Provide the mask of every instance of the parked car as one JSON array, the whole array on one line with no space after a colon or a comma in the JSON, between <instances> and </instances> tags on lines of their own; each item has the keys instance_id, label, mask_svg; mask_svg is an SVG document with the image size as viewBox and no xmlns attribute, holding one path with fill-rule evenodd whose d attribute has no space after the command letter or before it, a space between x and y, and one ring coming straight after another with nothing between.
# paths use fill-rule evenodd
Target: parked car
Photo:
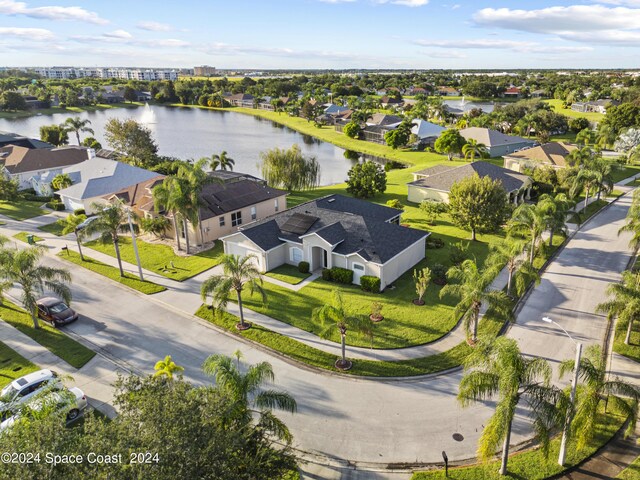
<instances>
[{"instance_id":1,"label":"parked car","mask_svg":"<svg viewBox=\"0 0 640 480\"><path fill-rule=\"evenodd\" d=\"M31 399L18 407L14 407L10 412L12 413L6 416L0 424L0 432L14 425L19 418L24 415L27 408L33 411L39 411L46 407L52 408L52 412L62 412L66 413L67 422L71 422L77 419L83 411L87 408L88 404L86 397L81 389L74 387L72 388L49 392Z\"/></svg>"},{"instance_id":2,"label":"parked car","mask_svg":"<svg viewBox=\"0 0 640 480\"><path fill-rule=\"evenodd\" d=\"M61 299L54 297L45 297L37 300L37 307L38 317L52 326L56 328L74 321L78 319L78 314L63 301Z\"/></svg>"},{"instance_id":3,"label":"parked car","mask_svg":"<svg viewBox=\"0 0 640 480\"><path fill-rule=\"evenodd\" d=\"M10 409L27 401L38 393L43 388L49 386L56 388L63 388L59 381L57 373L48 369L44 369L26 375L15 380L5 387L0 392L0 415Z\"/></svg>"}]
</instances>

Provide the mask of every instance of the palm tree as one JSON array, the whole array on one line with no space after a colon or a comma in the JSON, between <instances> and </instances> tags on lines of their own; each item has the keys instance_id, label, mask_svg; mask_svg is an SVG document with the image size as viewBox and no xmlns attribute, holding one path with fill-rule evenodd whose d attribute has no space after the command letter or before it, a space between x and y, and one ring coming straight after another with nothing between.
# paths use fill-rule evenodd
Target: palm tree
<instances>
[{"instance_id":1,"label":"palm tree","mask_svg":"<svg viewBox=\"0 0 640 480\"><path fill-rule=\"evenodd\" d=\"M579 378L582 382L578 389L571 428L572 434L576 439L578 451L590 443L597 428L598 412L600 404L603 400L612 403L617 410L630 419L627 428L626 434L633 432L635 428L637 419L638 403L640 399L640 388L624 381L617 377L610 378L607 373L606 362L606 355L602 355L600 345L590 345L580 361L579 370ZM565 360L560 365L560 376L573 372L575 365L575 360Z\"/></svg>"},{"instance_id":2,"label":"palm tree","mask_svg":"<svg viewBox=\"0 0 640 480\"><path fill-rule=\"evenodd\" d=\"M89 133L92 135L95 134L93 130L86 126L91 124L91 121L87 119L80 119L80 117L68 117L63 124L63 126L67 132L75 132L78 144L81 145L80 136L80 132Z\"/></svg>"},{"instance_id":3,"label":"palm tree","mask_svg":"<svg viewBox=\"0 0 640 480\"><path fill-rule=\"evenodd\" d=\"M525 249L526 242L521 239L511 237L507 237L505 240L491 245L491 253L486 262L489 268L494 268L495 273L499 272L505 266L508 272L507 295L511 296L512 285L515 278L515 286L517 295L522 295L529 282L533 280L539 283L540 277L537 271L523 254Z\"/></svg>"},{"instance_id":4,"label":"palm tree","mask_svg":"<svg viewBox=\"0 0 640 480\"><path fill-rule=\"evenodd\" d=\"M155 372L153 377L164 377L169 380L173 379L174 372L180 372L185 371L183 367L176 364L172 359L171 355L167 355L164 359L157 362L154 367Z\"/></svg>"},{"instance_id":5,"label":"palm tree","mask_svg":"<svg viewBox=\"0 0 640 480\"><path fill-rule=\"evenodd\" d=\"M489 306L489 310L504 318L509 318L511 314L511 308L509 299L505 292L496 290L488 290L494 276L494 269L478 270L475 260L467 259L460 264L452 266L447 273L447 279L456 281L460 283L449 283L440 290L440 298L450 295L459 299L453 315L457 318L462 316L467 333L471 330L471 343L476 343L479 317L482 304L486 302Z\"/></svg>"},{"instance_id":6,"label":"palm tree","mask_svg":"<svg viewBox=\"0 0 640 480\"><path fill-rule=\"evenodd\" d=\"M68 304L71 300L71 292L68 285L71 281L71 276L68 270L44 266L40 262L46 251L41 247L34 246L23 250L17 250L5 248L0 249L0 276L8 282L19 284L22 290L21 302L24 308L30 313L35 330L39 328L36 300L47 290L62 298Z\"/></svg>"},{"instance_id":7,"label":"palm tree","mask_svg":"<svg viewBox=\"0 0 640 480\"><path fill-rule=\"evenodd\" d=\"M596 172L596 179L597 199L600 200L601 194L603 192L608 194L613 190L614 182L612 174L613 170L617 167L613 162L605 160L601 157L595 157L590 163L590 169Z\"/></svg>"},{"instance_id":8,"label":"palm tree","mask_svg":"<svg viewBox=\"0 0 640 480\"><path fill-rule=\"evenodd\" d=\"M128 216L120 202L106 205L94 203L92 206L96 213L96 219L87 225L84 229L86 235L91 235L99 232L102 243L106 244L110 242L113 243L120 272L121 277L125 276L123 270L119 246L119 233L125 233L129 231ZM138 228L135 224L133 228Z\"/></svg>"},{"instance_id":9,"label":"palm tree","mask_svg":"<svg viewBox=\"0 0 640 480\"><path fill-rule=\"evenodd\" d=\"M597 188L600 182L601 177L598 171L591 168L587 165L583 165L578 171L576 175L574 176L570 190L570 195L574 197L584 190L585 194L583 209L586 209L592 188Z\"/></svg>"},{"instance_id":10,"label":"palm tree","mask_svg":"<svg viewBox=\"0 0 640 480\"><path fill-rule=\"evenodd\" d=\"M640 190L635 188L632 198L632 202L626 216L626 224L619 229L618 235L623 232L631 232L633 235L629 243L629 247L635 250L640 247Z\"/></svg>"},{"instance_id":11,"label":"palm tree","mask_svg":"<svg viewBox=\"0 0 640 480\"><path fill-rule=\"evenodd\" d=\"M81 238L83 235L83 230L77 227L84 222L88 218L83 214L69 214L66 218L62 219L58 219L56 223L63 227L62 234L63 236L71 233L75 233L77 245L82 262L84 259L81 247Z\"/></svg>"},{"instance_id":12,"label":"palm tree","mask_svg":"<svg viewBox=\"0 0 640 480\"><path fill-rule=\"evenodd\" d=\"M531 238L529 257L529 262L533 264L538 244L542 237L543 232L547 229L548 223L547 216L543 208L537 205L525 204L520 204L514 211L511 219L508 224L508 229L511 234L528 234Z\"/></svg>"},{"instance_id":13,"label":"palm tree","mask_svg":"<svg viewBox=\"0 0 640 480\"><path fill-rule=\"evenodd\" d=\"M596 311L602 313L607 313L610 319L618 316L619 326L626 324L627 330L624 343L629 345L634 322L640 315L640 272L623 271L621 282L609 284L607 288L608 301L601 303L596 307Z\"/></svg>"},{"instance_id":14,"label":"palm tree","mask_svg":"<svg viewBox=\"0 0 640 480\"><path fill-rule=\"evenodd\" d=\"M485 144L481 143L474 139L469 139L466 144L462 147L462 151L465 159L469 159L470 162L473 162L477 154L481 158L487 158L489 154L488 150Z\"/></svg>"},{"instance_id":15,"label":"palm tree","mask_svg":"<svg viewBox=\"0 0 640 480\"><path fill-rule=\"evenodd\" d=\"M240 323L235 326L240 330L244 330L250 327L250 324L244 322L243 306L242 301L242 292L246 285L252 296L256 291L261 295L263 304L266 300L266 293L262 286L263 282L260 272L255 263L256 258L255 255L249 255L242 257L235 255L224 254L221 263L223 271L223 275L214 275L205 280L201 287L201 295L204 303L210 295L212 299L212 308L222 310L226 309L229 299L230 294L233 290L236 294L240 315Z\"/></svg>"},{"instance_id":16,"label":"palm tree","mask_svg":"<svg viewBox=\"0 0 640 480\"><path fill-rule=\"evenodd\" d=\"M280 439L290 444L292 437L286 425L271 412L275 408L292 413L297 411L297 404L294 398L288 393L271 389L265 390L261 387L267 382L273 382L275 378L272 367L268 362L263 362L249 366L245 373L240 372L239 364L239 356L237 356L237 365L233 358L218 354L209 356L203 363L203 371L207 374L213 376L218 387L224 391L234 403L230 407L236 414L241 428L249 424L252 420L252 414L256 413L258 417L258 427L263 428Z\"/></svg>"},{"instance_id":17,"label":"palm tree","mask_svg":"<svg viewBox=\"0 0 640 480\"><path fill-rule=\"evenodd\" d=\"M182 211L186 210L188 204L187 189L183 181L176 176L171 175L164 178L163 182L153 188L154 209L158 212L169 212L172 218L177 249L181 250L180 239L180 231L178 227L178 219ZM183 226L187 244L187 253L189 249L188 242L188 232L186 229L186 219Z\"/></svg>"},{"instance_id":18,"label":"palm tree","mask_svg":"<svg viewBox=\"0 0 640 480\"><path fill-rule=\"evenodd\" d=\"M503 442L501 465L499 473L504 476L507 472L507 466L511 431L517 405L523 400L527 403L529 414L533 420L534 431L545 455L548 454L552 429L562 424L564 407L566 403L565 396L562 391L550 385L552 374L552 369L544 358L530 358L522 355L515 340L504 337L499 337L489 343L481 341L479 345L465 360L465 374L461 381L457 398L463 407L492 398L497 397L496 409L493 415L485 426L479 441L478 456L485 461L492 458L500 443Z\"/></svg>"},{"instance_id":19,"label":"palm tree","mask_svg":"<svg viewBox=\"0 0 640 480\"><path fill-rule=\"evenodd\" d=\"M609 125L603 122L601 122L598 126L596 138L597 145L603 148L606 148L613 145L617 139L617 135L616 130Z\"/></svg>"},{"instance_id":20,"label":"palm tree","mask_svg":"<svg viewBox=\"0 0 640 480\"><path fill-rule=\"evenodd\" d=\"M70 175L65 173L60 173L53 178L51 182L51 186L55 191L63 189L68 187L72 185L72 181Z\"/></svg>"},{"instance_id":21,"label":"palm tree","mask_svg":"<svg viewBox=\"0 0 640 480\"><path fill-rule=\"evenodd\" d=\"M323 328L319 336L330 339L333 329L338 328L341 338L341 359L335 362L335 366L342 370L347 370L351 368L352 362L346 359L346 335L348 330L352 329L367 336L371 337L373 333L371 322L363 315L354 315L347 311L339 288L333 291L332 304L326 304L313 310L312 317L313 321L320 321Z\"/></svg>"},{"instance_id":22,"label":"palm tree","mask_svg":"<svg viewBox=\"0 0 640 480\"><path fill-rule=\"evenodd\" d=\"M578 215L572 209L575 204L569 200L565 194L557 194L555 197L548 194L545 194L539 197L538 208L544 212L547 220L547 228L550 234L549 239L549 246L553 246L553 237L555 233L561 234L566 236L567 232L566 224L568 218L573 221L579 221Z\"/></svg>"},{"instance_id":23,"label":"palm tree","mask_svg":"<svg viewBox=\"0 0 640 480\"><path fill-rule=\"evenodd\" d=\"M225 171L227 170L232 171L235 164L235 160L227 156L227 151L222 151L219 155L215 154L211 156L210 165L211 169L215 171L216 170L221 170Z\"/></svg>"}]
</instances>

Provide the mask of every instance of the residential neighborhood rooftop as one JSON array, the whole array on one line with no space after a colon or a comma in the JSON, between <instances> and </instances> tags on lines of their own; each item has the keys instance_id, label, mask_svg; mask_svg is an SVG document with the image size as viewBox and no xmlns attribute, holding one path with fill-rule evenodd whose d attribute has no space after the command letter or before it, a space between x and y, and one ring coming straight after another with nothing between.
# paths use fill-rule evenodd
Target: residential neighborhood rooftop
<instances>
[{"instance_id":1,"label":"residential neighborhood rooftop","mask_svg":"<svg viewBox=\"0 0 640 480\"><path fill-rule=\"evenodd\" d=\"M477 127L469 127L464 129L460 130L460 134L467 140L474 139L488 147L492 147L502 145L518 144L523 142L527 142L530 140L514 135L508 135L498 131L487 128Z\"/></svg>"},{"instance_id":2,"label":"residential neighborhood rooftop","mask_svg":"<svg viewBox=\"0 0 640 480\"><path fill-rule=\"evenodd\" d=\"M575 145L571 145L560 142L550 142L545 144L518 151L508 155L511 158L526 160L530 160L536 163L546 164L561 167L566 166L566 157L569 153L577 148Z\"/></svg>"},{"instance_id":3,"label":"residential neighborhood rooftop","mask_svg":"<svg viewBox=\"0 0 640 480\"><path fill-rule=\"evenodd\" d=\"M73 146L67 146L49 149L47 148L28 148L23 146L11 145L0 147L0 162L6 169L9 173L14 174L47 170L74 165L85 161L89 158L88 149L83 147Z\"/></svg>"}]
</instances>

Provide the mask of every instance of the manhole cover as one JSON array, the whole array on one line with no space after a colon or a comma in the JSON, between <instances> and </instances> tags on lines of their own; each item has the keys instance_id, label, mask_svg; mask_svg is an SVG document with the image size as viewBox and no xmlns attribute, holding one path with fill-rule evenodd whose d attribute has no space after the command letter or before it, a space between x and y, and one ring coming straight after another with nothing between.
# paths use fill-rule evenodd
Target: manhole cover
<instances>
[{"instance_id":1,"label":"manhole cover","mask_svg":"<svg viewBox=\"0 0 640 480\"><path fill-rule=\"evenodd\" d=\"M460 442L464 440L464 436L463 435L459 433L456 433L452 436L454 440Z\"/></svg>"}]
</instances>

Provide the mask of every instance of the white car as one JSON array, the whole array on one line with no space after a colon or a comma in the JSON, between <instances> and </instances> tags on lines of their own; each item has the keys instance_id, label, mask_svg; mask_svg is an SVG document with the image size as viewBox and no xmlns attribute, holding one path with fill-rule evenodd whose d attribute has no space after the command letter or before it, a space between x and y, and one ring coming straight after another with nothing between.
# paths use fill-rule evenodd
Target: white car
<instances>
[{"instance_id":1,"label":"white car","mask_svg":"<svg viewBox=\"0 0 640 480\"><path fill-rule=\"evenodd\" d=\"M74 387L72 388L49 392L35 398L21 405L11 412L11 416L7 416L0 424L0 432L12 426L24 413L27 408L33 411L39 411L46 407L50 407L54 412L65 411L66 413L67 422L71 422L77 419L83 411L87 408L88 404L86 397L81 389Z\"/></svg>"},{"instance_id":2,"label":"white car","mask_svg":"<svg viewBox=\"0 0 640 480\"><path fill-rule=\"evenodd\" d=\"M27 401L38 393L42 388L46 387L61 388L57 373L48 369L44 369L26 375L15 380L5 387L0 392L0 414L8 409Z\"/></svg>"}]
</instances>

